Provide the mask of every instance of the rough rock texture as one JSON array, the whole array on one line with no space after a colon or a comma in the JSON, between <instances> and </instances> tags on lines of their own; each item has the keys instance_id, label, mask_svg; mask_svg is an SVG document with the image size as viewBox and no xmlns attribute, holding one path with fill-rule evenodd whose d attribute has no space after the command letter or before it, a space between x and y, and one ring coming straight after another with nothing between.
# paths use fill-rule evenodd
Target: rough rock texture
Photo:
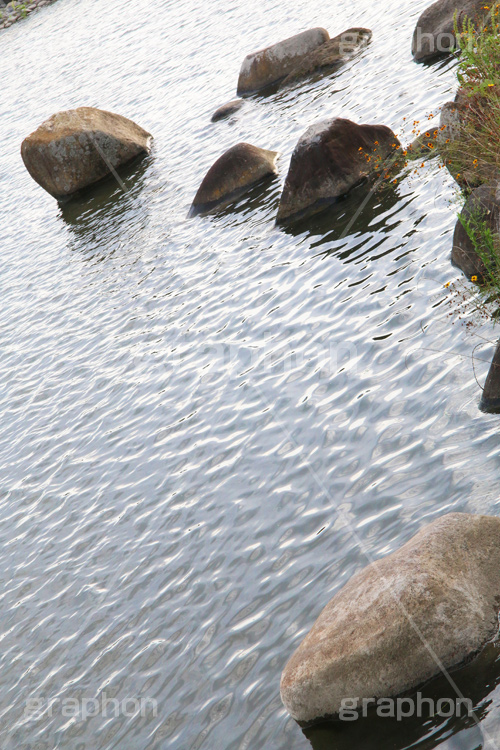
<instances>
[{"instance_id":1,"label":"rough rock texture","mask_svg":"<svg viewBox=\"0 0 500 750\"><path fill-rule=\"evenodd\" d=\"M275 161L278 156L277 152L265 150L246 143L239 143L228 150L214 163L207 173L200 186L193 201L189 216L193 216L202 213L207 213L213 209L232 200L240 195L253 185L266 177L277 174Z\"/></svg>"},{"instance_id":2,"label":"rough rock texture","mask_svg":"<svg viewBox=\"0 0 500 750\"><path fill-rule=\"evenodd\" d=\"M500 518L451 512L425 527L400 549L368 566L353 577L322 611L312 629L292 656L281 675L281 696L285 707L296 721L307 723L338 714L343 698L385 698L397 696L438 674L440 670L436 658L447 668L458 665L475 655L497 633L500 602Z\"/></svg>"},{"instance_id":3,"label":"rough rock texture","mask_svg":"<svg viewBox=\"0 0 500 750\"><path fill-rule=\"evenodd\" d=\"M437 0L421 14L417 22L412 41L412 55L416 62L422 62L430 60L447 53L456 46L456 40L454 32L454 14L458 10L458 28L461 29L465 19L469 18L473 21L480 21L490 12L484 7L490 5L482 0Z\"/></svg>"},{"instance_id":4,"label":"rough rock texture","mask_svg":"<svg viewBox=\"0 0 500 750\"><path fill-rule=\"evenodd\" d=\"M498 185L483 185L475 189L469 196L454 229L452 254L451 259L453 264L460 268L469 280L473 277L477 277L478 284L484 282L487 271L484 261L477 252L470 236L463 224L464 221L470 224L470 228L473 232L476 224L485 222L494 234L500 234L500 191Z\"/></svg>"},{"instance_id":5,"label":"rough rock texture","mask_svg":"<svg viewBox=\"0 0 500 750\"><path fill-rule=\"evenodd\" d=\"M308 77L318 72L328 73L337 70L349 61L355 54L368 45L372 37L372 31L362 28L351 28L323 44L308 54L284 79L281 86L285 86Z\"/></svg>"},{"instance_id":6,"label":"rough rock texture","mask_svg":"<svg viewBox=\"0 0 500 750\"><path fill-rule=\"evenodd\" d=\"M152 136L132 121L120 115L89 107L81 107L76 109L59 112L41 124L37 130L25 138L21 146L21 154L25 165L32 178L54 197L61 200L100 180L139 155L149 152Z\"/></svg>"},{"instance_id":7,"label":"rough rock texture","mask_svg":"<svg viewBox=\"0 0 500 750\"><path fill-rule=\"evenodd\" d=\"M240 71L237 89L238 96L254 93L275 83L286 77L299 62L310 53L324 43L330 39L328 32L322 28L313 28L257 52L247 55L242 64Z\"/></svg>"},{"instance_id":8,"label":"rough rock texture","mask_svg":"<svg viewBox=\"0 0 500 750\"><path fill-rule=\"evenodd\" d=\"M216 110L211 117L211 121L214 122L228 117L238 111L242 107L244 103L244 99L235 99L223 105Z\"/></svg>"},{"instance_id":9,"label":"rough rock texture","mask_svg":"<svg viewBox=\"0 0 500 750\"><path fill-rule=\"evenodd\" d=\"M325 208L373 172L381 171L387 159L399 146L399 142L390 128L380 125L359 125L346 119L336 118L331 120L321 121L310 127L299 140L292 155L288 172L281 197L277 217L277 223L290 223Z\"/></svg>"},{"instance_id":10,"label":"rough rock texture","mask_svg":"<svg viewBox=\"0 0 500 750\"><path fill-rule=\"evenodd\" d=\"M496 349L488 375L485 384L480 404L481 411L491 413L500 413L500 341Z\"/></svg>"}]
</instances>

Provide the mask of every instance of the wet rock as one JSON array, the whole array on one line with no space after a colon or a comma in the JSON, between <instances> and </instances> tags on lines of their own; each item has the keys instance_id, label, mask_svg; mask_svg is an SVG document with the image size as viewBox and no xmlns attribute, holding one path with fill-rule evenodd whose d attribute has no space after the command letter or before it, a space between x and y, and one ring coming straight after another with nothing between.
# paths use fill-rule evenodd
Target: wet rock
<instances>
[{"instance_id":1,"label":"wet rock","mask_svg":"<svg viewBox=\"0 0 500 750\"><path fill-rule=\"evenodd\" d=\"M456 667L475 655L497 634L500 602L500 518L451 512L426 526L400 549L368 566L355 575L322 611L313 627L286 665L281 678L281 696L285 706L294 719L303 724L338 715L343 699L388 698L400 695L440 673L440 663L446 668Z\"/></svg>"},{"instance_id":2,"label":"wet rock","mask_svg":"<svg viewBox=\"0 0 500 750\"><path fill-rule=\"evenodd\" d=\"M244 103L244 99L235 99L223 105L216 110L211 117L211 121L215 122L228 117L238 111L242 107Z\"/></svg>"},{"instance_id":3,"label":"wet rock","mask_svg":"<svg viewBox=\"0 0 500 750\"><path fill-rule=\"evenodd\" d=\"M480 404L480 409L485 412L498 414L500 411L500 341L496 349L488 375L485 384Z\"/></svg>"},{"instance_id":4,"label":"wet rock","mask_svg":"<svg viewBox=\"0 0 500 750\"><path fill-rule=\"evenodd\" d=\"M369 175L382 171L399 146L399 142L390 128L380 125L359 125L342 117L319 122L309 128L299 140L293 152L281 197L276 221L283 224L290 223L322 210L330 205Z\"/></svg>"},{"instance_id":5,"label":"wet rock","mask_svg":"<svg viewBox=\"0 0 500 750\"><path fill-rule=\"evenodd\" d=\"M372 37L372 31L362 28L351 28L323 44L308 54L284 79L281 86L285 86L296 82L320 72L329 73L339 69L349 61L355 54L368 45Z\"/></svg>"},{"instance_id":6,"label":"wet rock","mask_svg":"<svg viewBox=\"0 0 500 750\"><path fill-rule=\"evenodd\" d=\"M207 173L200 186L193 201L190 211L189 216L205 213L230 202L238 197L258 182L277 173L275 162L278 155L277 152L262 149L247 143L239 143L228 150L214 163Z\"/></svg>"},{"instance_id":7,"label":"wet rock","mask_svg":"<svg viewBox=\"0 0 500 750\"><path fill-rule=\"evenodd\" d=\"M490 12L484 7L488 5L481 0L437 0L422 13L417 22L412 41L412 54L415 61L420 62L429 61L449 52L457 45L454 30L454 20L455 12L458 12L457 20L459 29L461 29L466 18L479 22Z\"/></svg>"},{"instance_id":8,"label":"wet rock","mask_svg":"<svg viewBox=\"0 0 500 750\"><path fill-rule=\"evenodd\" d=\"M480 284L484 282L488 275L485 261L478 252L478 245L484 257L491 258L491 263L495 263L495 259L481 240L481 229L484 225L495 235L500 234L500 193L498 185L483 185L475 189L468 198L457 222L454 230L452 254L451 259L453 264L460 268L469 280L472 278Z\"/></svg>"},{"instance_id":9,"label":"wet rock","mask_svg":"<svg viewBox=\"0 0 500 750\"><path fill-rule=\"evenodd\" d=\"M59 112L41 124L37 130L25 138L21 146L21 154L25 165L32 178L53 196L59 200L67 198L102 179L141 154L149 153L152 136L132 121L120 115L89 107L81 107L76 109Z\"/></svg>"},{"instance_id":10,"label":"wet rock","mask_svg":"<svg viewBox=\"0 0 500 750\"><path fill-rule=\"evenodd\" d=\"M240 71L237 90L239 96L252 94L282 80L310 53L324 43L330 39L328 32L322 28L313 28L257 52L249 54L244 60Z\"/></svg>"}]
</instances>

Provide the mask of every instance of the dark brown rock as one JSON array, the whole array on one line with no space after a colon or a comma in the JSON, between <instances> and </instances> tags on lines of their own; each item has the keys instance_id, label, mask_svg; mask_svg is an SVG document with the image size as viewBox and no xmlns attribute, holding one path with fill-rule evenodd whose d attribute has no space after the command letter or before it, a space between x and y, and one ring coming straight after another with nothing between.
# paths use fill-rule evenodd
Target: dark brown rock
<instances>
[{"instance_id":1,"label":"dark brown rock","mask_svg":"<svg viewBox=\"0 0 500 750\"><path fill-rule=\"evenodd\" d=\"M323 44L309 53L286 77L282 82L281 86L285 86L304 79L319 72L329 73L337 70L347 63L355 54L368 45L372 37L372 32L364 28L351 28Z\"/></svg>"},{"instance_id":2,"label":"dark brown rock","mask_svg":"<svg viewBox=\"0 0 500 750\"><path fill-rule=\"evenodd\" d=\"M281 680L281 698L292 718L304 724L339 715L344 700L395 697L415 688L441 672L441 668L451 669L471 659L497 634L500 602L500 517L451 513L426 526L397 551L369 565L351 578L322 611L312 628L285 666Z\"/></svg>"},{"instance_id":3,"label":"dark brown rock","mask_svg":"<svg viewBox=\"0 0 500 750\"><path fill-rule=\"evenodd\" d=\"M450 52L457 44L454 31L454 15L458 12L457 20L459 29L462 29L465 19L469 18L474 22L481 21L490 12L484 7L489 5L482 0L437 0L421 14L417 22L412 41L412 54L415 61L420 62L429 61Z\"/></svg>"},{"instance_id":4,"label":"dark brown rock","mask_svg":"<svg viewBox=\"0 0 500 750\"><path fill-rule=\"evenodd\" d=\"M214 163L207 173L200 186L193 201L189 214L190 217L203 213L208 213L212 210L230 202L238 197L252 186L267 177L277 174L275 162L278 155L277 152L265 150L246 143L239 143L228 150Z\"/></svg>"},{"instance_id":5,"label":"dark brown rock","mask_svg":"<svg viewBox=\"0 0 500 750\"><path fill-rule=\"evenodd\" d=\"M58 200L62 200L99 181L141 154L149 153L152 136L132 121L120 115L89 107L82 107L57 113L41 124L37 130L25 138L21 146L21 155L27 169L33 179Z\"/></svg>"},{"instance_id":6,"label":"dark brown rock","mask_svg":"<svg viewBox=\"0 0 500 750\"><path fill-rule=\"evenodd\" d=\"M313 28L282 41L257 52L247 55L242 64L238 81L237 92L239 96L252 94L280 81L288 75L298 63L315 49L330 39L328 32L322 28Z\"/></svg>"},{"instance_id":7,"label":"dark brown rock","mask_svg":"<svg viewBox=\"0 0 500 750\"><path fill-rule=\"evenodd\" d=\"M242 107L244 103L244 99L235 99L223 105L216 110L211 117L211 121L215 122L228 117L238 111Z\"/></svg>"},{"instance_id":8,"label":"dark brown rock","mask_svg":"<svg viewBox=\"0 0 500 750\"><path fill-rule=\"evenodd\" d=\"M471 277L481 285L488 276L487 268L476 247L477 243L481 242L481 235L479 228L484 225L497 235L500 233L500 198L498 186L494 185L483 185L475 189L468 198L461 213L454 230L452 254L451 259L453 264L459 267L470 281ZM487 253L488 249L482 245L482 253ZM471 234L476 237L476 243L472 240ZM492 256L491 263L496 262Z\"/></svg>"},{"instance_id":9,"label":"dark brown rock","mask_svg":"<svg viewBox=\"0 0 500 750\"><path fill-rule=\"evenodd\" d=\"M309 128L299 140L292 155L288 172L281 197L277 217L277 223L290 223L322 210L330 205L371 174L381 172L391 160L399 146L399 142L390 128L382 125L359 125L346 119L337 118L317 123Z\"/></svg>"},{"instance_id":10,"label":"dark brown rock","mask_svg":"<svg viewBox=\"0 0 500 750\"><path fill-rule=\"evenodd\" d=\"M480 405L480 409L485 412L498 414L500 411L500 341L496 349L488 375L484 387Z\"/></svg>"}]
</instances>

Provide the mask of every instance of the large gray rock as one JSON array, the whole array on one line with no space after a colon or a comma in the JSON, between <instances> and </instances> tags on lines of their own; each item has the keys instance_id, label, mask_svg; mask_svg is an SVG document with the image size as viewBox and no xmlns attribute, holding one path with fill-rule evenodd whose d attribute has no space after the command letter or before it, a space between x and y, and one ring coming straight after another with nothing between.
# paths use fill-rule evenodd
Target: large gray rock
<instances>
[{"instance_id":1,"label":"large gray rock","mask_svg":"<svg viewBox=\"0 0 500 750\"><path fill-rule=\"evenodd\" d=\"M479 283L483 283L489 276L485 262L485 258L489 259L488 263L491 271L497 261L494 253L482 241L483 229L487 228L500 239L500 190L498 184L492 185L483 185L475 189L469 196L463 208L454 230L452 254L451 259L453 264L460 268L469 280L472 278ZM481 247L481 254L478 253L477 246Z\"/></svg>"},{"instance_id":2,"label":"large gray rock","mask_svg":"<svg viewBox=\"0 0 500 750\"><path fill-rule=\"evenodd\" d=\"M484 7L489 5L482 0L437 0L421 14L417 22L412 41L412 55L416 62L424 62L448 53L457 45L454 29L454 16L457 11L458 28L461 29L466 18L476 21L481 21L489 11Z\"/></svg>"},{"instance_id":3,"label":"large gray rock","mask_svg":"<svg viewBox=\"0 0 500 750\"><path fill-rule=\"evenodd\" d=\"M251 187L265 178L277 174L277 170L275 162L279 153L259 148L247 143L239 143L228 150L214 163L207 173L200 186L193 201L189 214L190 217L200 214L205 214L236 199Z\"/></svg>"},{"instance_id":4,"label":"large gray rock","mask_svg":"<svg viewBox=\"0 0 500 750\"><path fill-rule=\"evenodd\" d=\"M328 32L322 28L313 28L257 52L247 55L242 64L237 87L237 96L249 95L280 81L288 75L303 58L330 39Z\"/></svg>"},{"instance_id":5,"label":"large gray rock","mask_svg":"<svg viewBox=\"0 0 500 750\"><path fill-rule=\"evenodd\" d=\"M341 117L316 123L305 132L298 142L293 152L283 190L277 215L277 223L291 223L326 208L371 174L381 172L399 146L399 142L390 128L380 125L360 125Z\"/></svg>"},{"instance_id":6,"label":"large gray rock","mask_svg":"<svg viewBox=\"0 0 500 750\"><path fill-rule=\"evenodd\" d=\"M485 412L492 413L500 413L500 341L496 349L484 387L480 405L480 409Z\"/></svg>"},{"instance_id":7,"label":"large gray rock","mask_svg":"<svg viewBox=\"0 0 500 750\"><path fill-rule=\"evenodd\" d=\"M400 549L368 566L353 577L323 610L309 633L287 663L281 678L281 697L292 718L303 724L338 715L343 699L392 698L418 686L439 673L442 666L448 669L461 664L479 652L485 644L497 634L500 602L500 518L451 512L425 527Z\"/></svg>"},{"instance_id":8,"label":"large gray rock","mask_svg":"<svg viewBox=\"0 0 500 750\"><path fill-rule=\"evenodd\" d=\"M76 109L59 112L42 123L37 130L25 138L21 146L21 154L25 165L32 178L54 197L62 200L99 181L142 154L149 153L152 136L132 121L120 115L89 107L81 107Z\"/></svg>"},{"instance_id":9,"label":"large gray rock","mask_svg":"<svg viewBox=\"0 0 500 750\"><path fill-rule=\"evenodd\" d=\"M295 66L282 82L280 86L285 86L304 79L319 72L326 74L336 71L348 62L352 57L369 44L373 35L369 29L361 28L351 28L321 45L305 56L303 60Z\"/></svg>"}]
</instances>

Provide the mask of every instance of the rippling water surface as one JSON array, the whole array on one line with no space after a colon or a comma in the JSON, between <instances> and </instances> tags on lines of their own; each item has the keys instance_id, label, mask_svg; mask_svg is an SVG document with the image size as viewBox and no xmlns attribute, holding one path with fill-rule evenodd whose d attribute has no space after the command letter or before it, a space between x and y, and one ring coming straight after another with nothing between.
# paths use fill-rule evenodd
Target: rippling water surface
<instances>
[{"instance_id":1,"label":"rippling water surface","mask_svg":"<svg viewBox=\"0 0 500 750\"><path fill-rule=\"evenodd\" d=\"M373 199L346 233L356 196L322 219L289 233L273 226L279 193L294 143L312 121L334 115L389 125L407 142L415 119L422 121L455 93L454 64L419 67L409 57L412 27L428 0L389 2L210 2L60 0L1 33L2 78L0 188L2 198L1 345L0 702L1 748L142 748L307 749L309 741L280 705L280 671L326 602L367 559L393 551L425 524L448 510L497 513L498 417L481 414L471 354L476 346L476 376L483 382L496 337L489 323L471 330L453 321L446 282L459 277L448 261L457 206L452 178L433 161ZM28 177L18 153L21 140L52 112L80 105L96 106L129 116L155 135L155 151L126 182L126 193L112 182L63 209ZM232 98L244 54L317 24L336 34L356 24L374 29L373 43L339 74L249 101L232 120L211 124L212 110ZM225 149L241 140L280 151L280 178L227 212L187 221L188 207L206 170ZM421 729L427 747L478 748L481 730L447 722ZM104 694L121 702L103 717L64 715L61 701L99 698ZM494 730L500 699L493 680L483 696L483 729ZM311 739L317 748L337 746L329 733ZM124 701L150 700L142 716Z\"/></svg>"}]
</instances>

